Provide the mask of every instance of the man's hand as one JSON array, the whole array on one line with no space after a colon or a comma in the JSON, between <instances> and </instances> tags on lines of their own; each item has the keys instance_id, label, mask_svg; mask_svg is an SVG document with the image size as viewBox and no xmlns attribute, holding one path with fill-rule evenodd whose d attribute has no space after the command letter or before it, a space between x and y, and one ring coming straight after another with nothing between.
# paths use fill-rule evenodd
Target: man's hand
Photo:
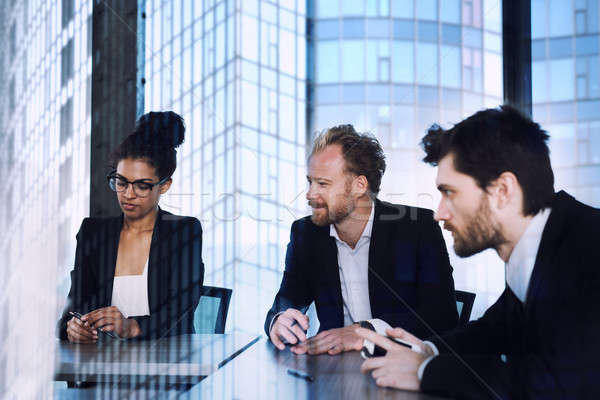
<instances>
[{"instance_id":1,"label":"man's hand","mask_svg":"<svg viewBox=\"0 0 600 400\"><path fill-rule=\"evenodd\" d=\"M96 330L92 328L89 324L87 324L74 317L72 317L67 323L67 327L66 331L67 335L69 341L73 343L95 343L98 339Z\"/></svg>"},{"instance_id":2,"label":"man's hand","mask_svg":"<svg viewBox=\"0 0 600 400\"><path fill-rule=\"evenodd\" d=\"M363 362L361 369L362 374L370 372L375 381L378 386L417 391L420 389L420 384L417 374L418 368L425 359L433 354L430 348L417 338L411 334L399 328L386 330L386 334L391 337L399 338L410 343L419 345L427 354L418 353L389 339L370 330L362 328L357 328L356 333L361 337L370 341L383 348L387 351L386 355L382 357L372 357Z\"/></svg>"},{"instance_id":3,"label":"man's hand","mask_svg":"<svg viewBox=\"0 0 600 400\"><path fill-rule=\"evenodd\" d=\"M330 355L335 355L345 351L361 350L363 339L355 332L357 325L351 325L346 327L327 330L320 333L304 342L291 348L292 351L297 354L302 354L306 353L313 355L327 353Z\"/></svg>"},{"instance_id":4,"label":"man's hand","mask_svg":"<svg viewBox=\"0 0 600 400\"><path fill-rule=\"evenodd\" d=\"M97 309L83 316L82 321L87 322L92 328L100 328L103 332L112 331L122 338L132 338L140 335L141 331L137 322L133 319L126 319L116 306L113 306Z\"/></svg>"},{"instance_id":5,"label":"man's hand","mask_svg":"<svg viewBox=\"0 0 600 400\"><path fill-rule=\"evenodd\" d=\"M300 342L306 341L306 336L305 332L309 327L309 317L298 310L290 308L283 313L279 315L273 324L270 331L269 336L273 344L280 350L285 350L285 345L281 338L285 339L289 343L294 345Z\"/></svg>"}]
</instances>

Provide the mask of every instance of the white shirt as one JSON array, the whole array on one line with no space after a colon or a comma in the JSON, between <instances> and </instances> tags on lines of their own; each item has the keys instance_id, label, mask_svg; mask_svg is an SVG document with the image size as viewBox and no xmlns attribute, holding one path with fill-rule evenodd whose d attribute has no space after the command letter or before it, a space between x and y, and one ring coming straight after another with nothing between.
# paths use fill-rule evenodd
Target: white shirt
<instances>
[{"instance_id":1,"label":"white shirt","mask_svg":"<svg viewBox=\"0 0 600 400\"><path fill-rule=\"evenodd\" d=\"M374 219L374 203L372 203L370 215L366 225L358 241L353 249L345 242L341 240L334 225L330 224L330 236L335 238L337 249L337 258L338 262L342 297L343 301L344 326L348 326L360 321L369 321L379 334L385 334L385 329L390 327L385 321L372 318L368 285L369 251Z\"/></svg>"},{"instance_id":2,"label":"white shirt","mask_svg":"<svg viewBox=\"0 0 600 400\"><path fill-rule=\"evenodd\" d=\"M535 263L544 228L551 213L551 208L546 208L537 213L532 219L525 231L515 246L505 266L506 283L519 299L523 303L525 303L528 288ZM433 350L434 355L424 360L421 364L418 370L418 377L421 381L426 365L439 354L437 347L431 342L426 341L427 345Z\"/></svg>"},{"instance_id":3,"label":"white shirt","mask_svg":"<svg viewBox=\"0 0 600 400\"><path fill-rule=\"evenodd\" d=\"M116 306L126 319L131 316L139 316L150 315L148 299L148 288L147 277L148 261L146 261L142 275L132 275L114 276L111 305Z\"/></svg>"}]
</instances>

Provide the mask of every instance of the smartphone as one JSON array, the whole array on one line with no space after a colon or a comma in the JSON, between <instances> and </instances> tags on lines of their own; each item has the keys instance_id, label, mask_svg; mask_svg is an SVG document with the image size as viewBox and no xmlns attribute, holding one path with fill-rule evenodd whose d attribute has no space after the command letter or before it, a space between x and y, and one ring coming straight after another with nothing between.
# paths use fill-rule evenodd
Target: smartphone
<instances>
[{"instance_id":1,"label":"smartphone","mask_svg":"<svg viewBox=\"0 0 600 400\"><path fill-rule=\"evenodd\" d=\"M116 335L112 332L102 331L101 329L97 328L96 327L96 331L100 334L103 334L109 336L107 337L116 338ZM82 316L80 313L73 311L69 311L68 314L80 320L81 320Z\"/></svg>"},{"instance_id":2,"label":"smartphone","mask_svg":"<svg viewBox=\"0 0 600 400\"><path fill-rule=\"evenodd\" d=\"M379 346L368 340L365 340L362 347L361 352L361 356L365 359L373 357L379 357L384 356L387 352L385 349ZM420 354L425 354L419 345L412 344L401 339L388 336L386 336L387 338Z\"/></svg>"}]
</instances>

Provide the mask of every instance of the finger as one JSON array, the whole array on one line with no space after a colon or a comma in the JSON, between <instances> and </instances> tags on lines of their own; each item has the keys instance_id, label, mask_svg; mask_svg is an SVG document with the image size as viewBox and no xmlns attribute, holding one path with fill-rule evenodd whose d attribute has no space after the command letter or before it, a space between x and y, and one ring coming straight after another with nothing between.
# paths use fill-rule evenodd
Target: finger
<instances>
[{"instance_id":1,"label":"finger","mask_svg":"<svg viewBox=\"0 0 600 400\"><path fill-rule=\"evenodd\" d=\"M328 354L331 355L336 355L344 351L344 347L341 343L334 346L334 347L329 350L328 349Z\"/></svg>"},{"instance_id":2,"label":"finger","mask_svg":"<svg viewBox=\"0 0 600 400\"><path fill-rule=\"evenodd\" d=\"M298 339L299 341L303 342L307 340L306 334L304 332L300 327L299 325L295 325L290 328L289 328Z\"/></svg>"},{"instance_id":3,"label":"finger","mask_svg":"<svg viewBox=\"0 0 600 400\"><path fill-rule=\"evenodd\" d=\"M396 328L392 329L386 329L386 333L387 335L392 337L401 339L408 342L412 344L417 344L422 345L423 343L420 339L405 330L401 328Z\"/></svg>"},{"instance_id":4,"label":"finger","mask_svg":"<svg viewBox=\"0 0 600 400\"><path fill-rule=\"evenodd\" d=\"M382 376L377 379L376 378L376 382L377 386L384 387L388 387L392 385L392 380L387 376Z\"/></svg>"},{"instance_id":5,"label":"finger","mask_svg":"<svg viewBox=\"0 0 600 400\"><path fill-rule=\"evenodd\" d=\"M366 373L374 369L380 368L384 366L386 364L386 360L385 357L373 357L364 361L361 366L360 370L362 373Z\"/></svg>"},{"instance_id":6,"label":"finger","mask_svg":"<svg viewBox=\"0 0 600 400\"><path fill-rule=\"evenodd\" d=\"M298 340L296 336L290 331L288 327L281 325L282 326L278 326L276 333L281 336L290 344L294 344L298 343Z\"/></svg>"},{"instance_id":7,"label":"finger","mask_svg":"<svg viewBox=\"0 0 600 400\"><path fill-rule=\"evenodd\" d=\"M401 347L400 345L396 344L391 340L368 329L362 328L357 328L355 331L359 336L372 342L386 350L390 350L397 347Z\"/></svg>"},{"instance_id":8,"label":"finger","mask_svg":"<svg viewBox=\"0 0 600 400\"><path fill-rule=\"evenodd\" d=\"M291 351L296 354L300 355L302 354L306 354L308 350L308 345L307 347L305 343L302 343L291 347Z\"/></svg>"},{"instance_id":9,"label":"finger","mask_svg":"<svg viewBox=\"0 0 600 400\"><path fill-rule=\"evenodd\" d=\"M68 337L71 342L80 343L92 343L96 341L96 337L89 337L85 335L86 334L81 332L73 329L71 329L67 331Z\"/></svg>"},{"instance_id":10,"label":"finger","mask_svg":"<svg viewBox=\"0 0 600 400\"><path fill-rule=\"evenodd\" d=\"M84 322L81 321L81 320L74 317L73 317L70 322L75 326L81 327L81 328L93 333L95 331L88 323Z\"/></svg>"},{"instance_id":11,"label":"finger","mask_svg":"<svg viewBox=\"0 0 600 400\"><path fill-rule=\"evenodd\" d=\"M279 350L283 350L285 349L285 345L283 343L279 338L279 336L280 335L276 334L277 329L271 329L270 336L271 341Z\"/></svg>"},{"instance_id":12,"label":"finger","mask_svg":"<svg viewBox=\"0 0 600 400\"><path fill-rule=\"evenodd\" d=\"M308 330L309 326L309 318L304 314L298 310L290 308L283 314L287 314L288 317L292 318L297 321L304 330Z\"/></svg>"},{"instance_id":13,"label":"finger","mask_svg":"<svg viewBox=\"0 0 600 400\"><path fill-rule=\"evenodd\" d=\"M308 354L321 354L326 352L332 348L337 344L341 344L341 340L336 335L330 335L320 340L312 342L313 343L308 343Z\"/></svg>"},{"instance_id":14,"label":"finger","mask_svg":"<svg viewBox=\"0 0 600 400\"><path fill-rule=\"evenodd\" d=\"M113 324L117 323L117 319L112 316L108 315L103 315L95 321L90 325L95 328L100 328L106 325Z\"/></svg>"},{"instance_id":15,"label":"finger","mask_svg":"<svg viewBox=\"0 0 600 400\"><path fill-rule=\"evenodd\" d=\"M77 333L80 337L81 336L88 338L93 339L97 337L97 334L95 330L90 330L90 328L83 325L82 325L81 321L77 320L75 322L68 326L68 328L71 332Z\"/></svg>"},{"instance_id":16,"label":"finger","mask_svg":"<svg viewBox=\"0 0 600 400\"><path fill-rule=\"evenodd\" d=\"M386 375L386 371L385 368L375 368L377 369L373 369L371 374L374 379L376 380L381 377Z\"/></svg>"}]
</instances>

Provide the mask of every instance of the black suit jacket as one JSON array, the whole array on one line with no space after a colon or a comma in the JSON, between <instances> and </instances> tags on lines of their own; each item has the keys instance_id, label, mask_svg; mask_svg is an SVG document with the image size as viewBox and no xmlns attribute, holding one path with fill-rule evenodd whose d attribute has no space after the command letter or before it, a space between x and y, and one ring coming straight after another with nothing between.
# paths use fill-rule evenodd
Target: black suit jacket
<instances>
[{"instance_id":1,"label":"black suit jacket","mask_svg":"<svg viewBox=\"0 0 600 400\"><path fill-rule=\"evenodd\" d=\"M369 254L368 288L372 317L381 319L394 327L398 326L421 335L432 335L430 327L436 332L443 332L456 326L458 321L451 268L441 231L430 210L386 203L376 200ZM320 331L344 326L343 308L335 239L330 236L330 226L320 227L314 224L308 216L293 223L286 256L284 273L280 288L266 317L265 328L267 336L272 318L279 312L291 307L304 312L314 300L320 324Z\"/></svg>"},{"instance_id":2,"label":"black suit jacket","mask_svg":"<svg viewBox=\"0 0 600 400\"><path fill-rule=\"evenodd\" d=\"M202 247L202 231L200 223L196 218L177 216L160 209L152 235L148 266L148 298L150 315L133 317L138 323L142 332L140 339L154 338L195 332L193 325L194 312L201 294L204 274L204 266L201 255ZM84 314L99 308L110 306L118 248L123 219L123 215L118 217L102 218L85 218L77 235L77 245L74 269L71 273L71 285L65 309L58 323L58 336L62 339L67 339L66 324L70 317L67 311L75 311Z\"/></svg>"},{"instance_id":3,"label":"black suit jacket","mask_svg":"<svg viewBox=\"0 0 600 400\"><path fill-rule=\"evenodd\" d=\"M496 303L489 308L481 319L433 340L442 354L434 359L425 368L421 385L421 390L464 398L600 398L600 245L600 211L582 204L564 192L556 194L551 213L543 233L531 278L525 304L521 303L508 286ZM451 354L450 349L459 354L460 359Z\"/></svg>"}]
</instances>

